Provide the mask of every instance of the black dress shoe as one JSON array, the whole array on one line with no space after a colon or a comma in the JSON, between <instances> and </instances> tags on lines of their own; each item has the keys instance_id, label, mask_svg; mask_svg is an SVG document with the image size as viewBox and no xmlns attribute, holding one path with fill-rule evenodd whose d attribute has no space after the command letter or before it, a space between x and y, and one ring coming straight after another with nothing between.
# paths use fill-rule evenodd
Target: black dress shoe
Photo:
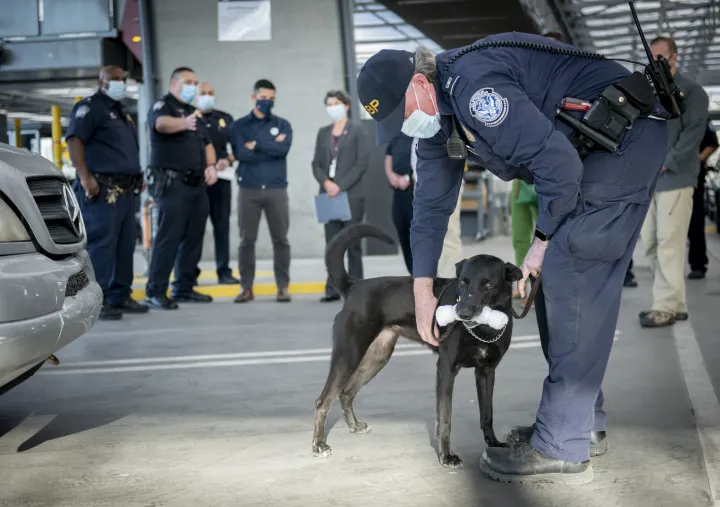
<instances>
[{"instance_id":1,"label":"black dress shoe","mask_svg":"<svg viewBox=\"0 0 720 507\"><path fill-rule=\"evenodd\" d=\"M211 296L200 293L194 290L190 291L192 292L174 295L173 296L174 300L179 303L209 303L213 301L213 299Z\"/></svg>"},{"instance_id":2,"label":"black dress shoe","mask_svg":"<svg viewBox=\"0 0 720 507\"><path fill-rule=\"evenodd\" d=\"M146 297L145 304L149 307L154 309L165 310L175 310L179 308L176 302L168 297L164 294L157 296Z\"/></svg>"},{"instance_id":3,"label":"black dress shoe","mask_svg":"<svg viewBox=\"0 0 720 507\"><path fill-rule=\"evenodd\" d=\"M706 274L706 270L704 269L692 269L688 276L688 279L704 279Z\"/></svg>"},{"instance_id":4,"label":"black dress shoe","mask_svg":"<svg viewBox=\"0 0 720 507\"><path fill-rule=\"evenodd\" d=\"M341 296L337 294L333 295L326 295L320 298L320 302L332 302L337 301L341 299Z\"/></svg>"},{"instance_id":5,"label":"black dress shoe","mask_svg":"<svg viewBox=\"0 0 720 507\"><path fill-rule=\"evenodd\" d=\"M633 273L627 273L625 277L623 285L625 287L636 287L639 285L638 284L635 277Z\"/></svg>"},{"instance_id":6,"label":"black dress shoe","mask_svg":"<svg viewBox=\"0 0 720 507\"><path fill-rule=\"evenodd\" d=\"M531 426L517 426L511 429L506 440L507 446L514 446L523 443L529 443L535 428L534 424ZM607 436L605 431L592 431L589 447L590 447L590 456L595 457L603 455L608 451L609 447Z\"/></svg>"},{"instance_id":7,"label":"black dress shoe","mask_svg":"<svg viewBox=\"0 0 720 507\"><path fill-rule=\"evenodd\" d=\"M222 275L218 277L218 284L225 285L237 285L241 282L240 281L231 275Z\"/></svg>"},{"instance_id":8,"label":"black dress shoe","mask_svg":"<svg viewBox=\"0 0 720 507\"><path fill-rule=\"evenodd\" d=\"M575 485L586 484L593 480L593 470L589 460L581 462L575 462L559 460L547 456L534 449L529 443L522 443L512 447L488 447L483 454L480 463L480 469L493 479L502 482L518 482L522 483L543 482L550 482Z\"/></svg>"},{"instance_id":9,"label":"black dress shoe","mask_svg":"<svg viewBox=\"0 0 720 507\"><path fill-rule=\"evenodd\" d=\"M132 297L128 297L124 300L115 302L111 306L116 309L123 313L146 313L149 311L149 307L147 305L139 303L131 298Z\"/></svg>"},{"instance_id":10,"label":"black dress shoe","mask_svg":"<svg viewBox=\"0 0 720 507\"><path fill-rule=\"evenodd\" d=\"M103 302L103 304L99 316L99 320L120 320L123 316L120 310L113 308L108 302Z\"/></svg>"}]
</instances>

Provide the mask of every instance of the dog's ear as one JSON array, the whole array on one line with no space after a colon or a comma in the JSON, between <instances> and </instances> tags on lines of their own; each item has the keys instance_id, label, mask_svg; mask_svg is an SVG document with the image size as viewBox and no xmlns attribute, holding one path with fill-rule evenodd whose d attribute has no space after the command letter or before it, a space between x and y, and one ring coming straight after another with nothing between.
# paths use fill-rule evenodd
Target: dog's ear
<instances>
[{"instance_id":1,"label":"dog's ear","mask_svg":"<svg viewBox=\"0 0 720 507\"><path fill-rule=\"evenodd\" d=\"M460 278L460 275L464 266L467 261L467 259L464 259L455 264L456 270L456 278Z\"/></svg>"},{"instance_id":2,"label":"dog's ear","mask_svg":"<svg viewBox=\"0 0 720 507\"><path fill-rule=\"evenodd\" d=\"M507 262L505 265L505 279L509 282L513 282L521 280L523 277L522 271L512 263Z\"/></svg>"}]
</instances>

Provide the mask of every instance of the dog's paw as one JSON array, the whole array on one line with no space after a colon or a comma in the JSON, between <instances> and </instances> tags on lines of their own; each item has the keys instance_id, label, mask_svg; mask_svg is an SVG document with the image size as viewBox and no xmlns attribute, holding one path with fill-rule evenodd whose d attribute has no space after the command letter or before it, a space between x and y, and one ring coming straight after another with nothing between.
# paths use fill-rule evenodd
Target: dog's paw
<instances>
[{"instance_id":1,"label":"dog's paw","mask_svg":"<svg viewBox=\"0 0 720 507\"><path fill-rule=\"evenodd\" d=\"M332 454L330 446L323 442L318 443L313 443L313 455L317 457L323 457L327 458Z\"/></svg>"},{"instance_id":2,"label":"dog's paw","mask_svg":"<svg viewBox=\"0 0 720 507\"><path fill-rule=\"evenodd\" d=\"M448 453L450 454L444 454L439 457L440 464L445 467L455 469L463 467L463 463L460 457L454 454Z\"/></svg>"},{"instance_id":3,"label":"dog's paw","mask_svg":"<svg viewBox=\"0 0 720 507\"><path fill-rule=\"evenodd\" d=\"M361 434L369 433L373 430L372 429L367 423L362 422L358 422L355 426L355 427L350 428L350 432L352 433L356 433Z\"/></svg>"}]
</instances>

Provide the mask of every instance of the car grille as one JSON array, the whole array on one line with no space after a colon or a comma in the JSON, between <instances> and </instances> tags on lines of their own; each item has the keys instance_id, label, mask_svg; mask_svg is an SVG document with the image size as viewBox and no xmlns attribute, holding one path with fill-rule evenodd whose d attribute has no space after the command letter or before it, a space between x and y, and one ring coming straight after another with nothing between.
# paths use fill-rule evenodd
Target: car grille
<instances>
[{"instance_id":1,"label":"car grille","mask_svg":"<svg viewBox=\"0 0 720 507\"><path fill-rule=\"evenodd\" d=\"M88 286L89 280L87 276L84 271L80 271L80 272L71 276L68 280L65 293L65 297L71 297L76 296L78 292Z\"/></svg>"},{"instance_id":2,"label":"car grille","mask_svg":"<svg viewBox=\"0 0 720 507\"><path fill-rule=\"evenodd\" d=\"M52 178L44 178L40 179L30 178L27 183L51 237L56 244L72 244L81 242L83 238L83 225L80 210L71 188L63 180Z\"/></svg>"}]
</instances>

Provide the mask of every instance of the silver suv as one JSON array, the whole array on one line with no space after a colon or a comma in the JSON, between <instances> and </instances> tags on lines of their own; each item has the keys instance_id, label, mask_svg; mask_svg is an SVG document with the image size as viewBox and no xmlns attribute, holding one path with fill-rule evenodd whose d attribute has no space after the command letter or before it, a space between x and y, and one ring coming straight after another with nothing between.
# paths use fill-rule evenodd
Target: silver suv
<instances>
[{"instance_id":1,"label":"silver suv","mask_svg":"<svg viewBox=\"0 0 720 507\"><path fill-rule=\"evenodd\" d=\"M86 241L84 224L75 195L64 176L51 162L36 154L0 143L0 395L32 376L56 351L89 331L97 320L102 304L102 292L96 281L92 264L85 249Z\"/></svg>"}]
</instances>

